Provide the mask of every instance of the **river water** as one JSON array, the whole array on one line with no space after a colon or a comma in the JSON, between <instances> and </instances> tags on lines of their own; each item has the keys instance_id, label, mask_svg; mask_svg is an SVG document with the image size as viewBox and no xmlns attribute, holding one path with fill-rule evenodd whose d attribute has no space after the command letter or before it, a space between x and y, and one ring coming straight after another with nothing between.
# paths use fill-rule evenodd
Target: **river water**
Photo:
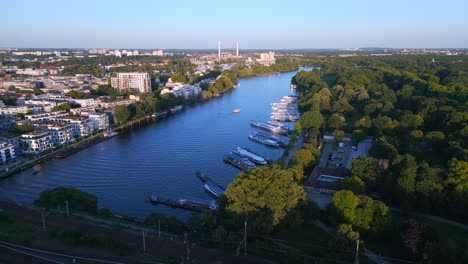
<instances>
[{"instance_id":1,"label":"river water","mask_svg":"<svg viewBox=\"0 0 468 264\"><path fill-rule=\"evenodd\" d=\"M98 206L108 208L116 213L139 217L143 217L152 212L159 212L185 220L193 213L160 205L155 206L144 202L149 195L156 194L169 198L190 197L205 199L212 199L203 189L201 181L195 177L195 171L200 170L223 186L227 186L239 172L236 168L223 162L223 155L239 146L248 147L265 156L275 159L281 157L284 149L275 149L250 141L247 136L257 130L249 125L249 120L268 121L271 109L270 103L277 102L285 95L293 94L288 85L295 72L285 73L240 80L240 86L232 91L212 100L189 107L169 118L140 125L119 133L116 137L91 147L61 160L55 159L40 165L37 173L33 174L33 169L27 170L7 179L0 181L0 195L27 204L33 203L41 191L59 186L75 187L98 196ZM237 114L233 113L234 108L240 108L241 112Z\"/></svg>"}]
</instances>

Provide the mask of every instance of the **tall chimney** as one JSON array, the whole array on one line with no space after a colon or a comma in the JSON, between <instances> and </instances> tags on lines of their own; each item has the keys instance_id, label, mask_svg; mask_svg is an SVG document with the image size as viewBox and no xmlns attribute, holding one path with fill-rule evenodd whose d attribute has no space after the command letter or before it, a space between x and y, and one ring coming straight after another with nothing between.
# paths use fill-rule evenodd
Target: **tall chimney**
<instances>
[{"instance_id":1,"label":"tall chimney","mask_svg":"<svg viewBox=\"0 0 468 264\"><path fill-rule=\"evenodd\" d=\"M239 43L237 39L236 44L236 55L238 58L239 54Z\"/></svg>"},{"instance_id":2,"label":"tall chimney","mask_svg":"<svg viewBox=\"0 0 468 264\"><path fill-rule=\"evenodd\" d=\"M219 40L218 43L218 59L221 60L221 45Z\"/></svg>"}]
</instances>

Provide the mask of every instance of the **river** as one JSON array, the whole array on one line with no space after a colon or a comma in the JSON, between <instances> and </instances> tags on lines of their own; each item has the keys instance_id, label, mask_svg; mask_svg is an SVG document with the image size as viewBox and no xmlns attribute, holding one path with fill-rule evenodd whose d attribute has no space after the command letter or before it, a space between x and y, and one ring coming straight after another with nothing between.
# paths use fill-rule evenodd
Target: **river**
<instances>
[{"instance_id":1,"label":"river","mask_svg":"<svg viewBox=\"0 0 468 264\"><path fill-rule=\"evenodd\" d=\"M206 199L212 199L203 189L201 181L194 176L195 170L200 170L223 186L227 186L239 172L236 168L223 162L223 155L239 146L248 147L265 156L275 159L280 158L284 150L270 148L251 141L246 137L257 130L249 125L249 120L268 121L271 109L270 103L277 102L285 95L293 93L288 85L295 72L285 73L239 80L241 85L232 91L212 100L189 107L171 117L134 127L120 133L115 137L61 160L55 159L40 165L37 173L33 175L33 169L27 170L0 182L0 195L27 204L33 203L41 191L59 186L75 187L98 196L98 206L108 208L116 213L134 216L142 218L152 212L159 212L185 220L193 213L160 205L150 205L144 201L150 194L157 194L168 198L191 197ZM234 108L240 108L241 112L237 114L233 113Z\"/></svg>"}]
</instances>

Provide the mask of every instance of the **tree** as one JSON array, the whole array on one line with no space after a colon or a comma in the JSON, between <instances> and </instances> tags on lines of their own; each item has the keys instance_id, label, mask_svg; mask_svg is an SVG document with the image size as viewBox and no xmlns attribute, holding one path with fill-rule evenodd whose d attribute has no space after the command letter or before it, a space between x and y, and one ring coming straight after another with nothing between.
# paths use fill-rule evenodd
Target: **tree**
<instances>
[{"instance_id":1,"label":"tree","mask_svg":"<svg viewBox=\"0 0 468 264\"><path fill-rule=\"evenodd\" d=\"M356 256L351 252L355 252L356 244L360 237L359 232L353 230L352 225L348 224L340 224L337 229L336 233L333 235L329 245L335 255L337 255L344 259L352 260Z\"/></svg>"},{"instance_id":2,"label":"tree","mask_svg":"<svg viewBox=\"0 0 468 264\"><path fill-rule=\"evenodd\" d=\"M332 202L330 205L330 219L334 224L343 223L350 223L354 220L356 216L355 214L355 210L359 203L359 198L354 195L352 191L342 190L337 192L333 195Z\"/></svg>"},{"instance_id":3,"label":"tree","mask_svg":"<svg viewBox=\"0 0 468 264\"><path fill-rule=\"evenodd\" d=\"M69 111L71 109L71 105L67 103L64 103L53 107L51 110L53 112L65 110L65 111Z\"/></svg>"},{"instance_id":4,"label":"tree","mask_svg":"<svg viewBox=\"0 0 468 264\"><path fill-rule=\"evenodd\" d=\"M315 157L309 150L305 149L301 149L297 151L296 151L294 155L295 160L296 164L297 164L304 168L308 168L312 166L316 160Z\"/></svg>"},{"instance_id":5,"label":"tree","mask_svg":"<svg viewBox=\"0 0 468 264\"><path fill-rule=\"evenodd\" d=\"M370 157L366 157L365 155L361 155L357 157L352 159L350 168L352 172L352 174L358 177L363 180L366 184L367 185L373 186L375 184L378 171L377 170L377 162L374 158Z\"/></svg>"},{"instance_id":6,"label":"tree","mask_svg":"<svg viewBox=\"0 0 468 264\"><path fill-rule=\"evenodd\" d=\"M302 128L306 130L306 135L305 135L308 142L308 140L310 135L313 130L317 131L318 133L318 130L321 126L323 122L323 117L319 111L308 111L301 115L299 122Z\"/></svg>"},{"instance_id":7,"label":"tree","mask_svg":"<svg viewBox=\"0 0 468 264\"><path fill-rule=\"evenodd\" d=\"M21 125L16 125L16 127L15 129L18 134L25 134L34 131L34 128L32 124L30 123L25 123Z\"/></svg>"},{"instance_id":8,"label":"tree","mask_svg":"<svg viewBox=\"0 0 468 264\"><path fill-rule=\"evenodd\" d=\"M464 192L468 191L468 162L466 161L459 160L455 158L454 158L449 161L448 168L447 178L446 182L449 186L453 186L454 189L460 192Z\"/></svg>"},{"instance_id":9,"label":"tree","mask_svg":"<svg viewBox=\"0 0 468 264\"><path fill-rule=\"evenodd\" d=\"M329 206L329 216L331 221L336 224L343 223L347 223L352 225L358 229L364 232L371 230L374 231L378 230L384 226L389 215L389 210L387 206L380 201L376 201L366 196L362 195L358 196L354 195L352 191L346 190L342 190L335 193L332 199L332 202Z\"/></svg>"},{"instance_id":10,"label":"tree","mask_svg":"<svg viewBox=\"0 0 468 264\"><path fill-rule=\"evenodd\" d=\"M42 90L39 88L35 87L34 89L33 87L33 92L35 95L39 95L43 94Z\"/></svg>"},{"instance_id":11,"label":"tree","mask_svg":"<svg viewBox=\"0 0 468 264\"><path fill-rule=\"evenodd\" d=\"M328 120L327 125L328 123L328 128L332 130L338 130L342 128L345 122L345 118L342 114L336 113L334 113Z\"/></svg>"},{"instance_id":12,"label":"tree","mask_svg":"<svg viewBox=\"0 0 468 264\"><path fill-rule=\"evenodd\" d=\"M120 125L124 124L130 119L131 115L131 114L128 108L124 105L116 105L114 109L114 118L116 119L116 123L120 124Z\"/></svg>"},{"instance_id":13,"label":"tree","mask_svg":"<svg viewBox=\"0 0 468 264\"><path fill-rule=\"evenodd\" d=\"M364 131L362 130L356 129L358 130L354 130L351 137L352 139L352 144L356 146L367 137Z\"/></svg>"},{"instance_id":14,"label":"tree","mask_svg":"<svg viewBox=\"0 0 468 264\"><path fill-rule=\"evenodd\" d=\"M172 82L180 82L184 83L187 82L187 78L184 75L180 73L175 73L177 74L171 75L170 79L171 77Z\"/></svg>"},{"instance_id":15,"label":"tree","mask_svg":"<svg viewBox=\"0 0 468 264\"><path fill-rule=\"evenodd\" d=\"M353 192L355 194L360 194L364 193L365 189L365 185L363 181L360 178L356 176L351 176L353 177L347 177L343 180L341 185L344 190L349 190Z\"/></svg>"},{"instance_id":16,"label":"tree","mask_svg":"<svg viewBox=\"0 0 468 264\"><path fill-rule=\"evenodd\" d=\"M262 167L255 169L241 172L228 187L225 193L228 202L226 208L228 212L250 219L255 219L265 214L270 215L272 220L272 226L279 224L286 216L291 209L296 207L298 203L306 198L304 189L299 183L295 182L292 172L275 167Z\"/></svg>"},{"instance_id":17,"label":"tree","mask_svg":"<svg viewBox=\"0 0 468 264\"><path fill-rule=\"evenodd\" d=\"M416 260L421 258L423 251L426 246L428 242L435 241L436 237L435 231L434 231L427 225L418 223L411 219L403 225L401 229L401 238L402 242L409 254L409 257Z\"/></svg>"},{"instance_id":18,"label":"tree","mask_svg":"<svg viewBox=\"0 0 468 264\"><path fill-rule=\"evenodd\" d=\"M405 112L401 117L400 122L400 126L404 128L407 128L412 129L420 127L423 123L424 121L420 115L416 115L409 112Z\"/></svg>"},{"instance_id":19,"label":"tree","mask_svg":"<svg viewBox=\"0 0 468 264\"><path fill-rule=\"evenodd\" d=\"M36 206L48 208L64 208L66 200L68 202L68 206L73 210L82 211L91 213L95 213L97 210L97 200L96 196L86 192L79 190L75 188L58 187L53 189L48 189L41 192L39 198L34 201L34 203Z\"/></svg>"}]
</instances>

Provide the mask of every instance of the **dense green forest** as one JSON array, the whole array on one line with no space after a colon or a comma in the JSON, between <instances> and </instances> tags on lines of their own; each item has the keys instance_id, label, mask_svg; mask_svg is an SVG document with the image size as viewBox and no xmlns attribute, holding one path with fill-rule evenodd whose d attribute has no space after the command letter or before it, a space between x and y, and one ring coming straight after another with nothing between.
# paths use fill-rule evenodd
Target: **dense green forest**
<instances>
[{"instance_id":1,"label":"dense green forest","mask_svg":"<svg viewBox=\"0 0 468 264\"><path fill-rule=\"evenodd\" d=\"M314 60L313 65L320 66L319 70L298 72L292 79L300 95L300 109L303 113L300 122L308 140L312 141L327 131L338 137L348 133L355 144L368 135L375 139L368 158L363 156L353 159L350 170L353 176L342 185L348 189L374 197L380 197L383 202L400 210L405 215L420 212L437 215L468 224L468 113L467 109L468 89L467 56L392 56L386 57L322 58ZM363 201L372 204L365 196L355 196L351 191L342 191L335 194L327 215L329 222L337 225L341 223L349 224L371 240L378 234L385 235L390 241L386 248L393 244L400 246L397 256L428 263L437 263L437 259L446 259L447 263L461 263L468 259L463 250L467 243L466 239L458 240L444 232L436 233L431 226L412 221L402 223L394 218L401 213L384 217L387 209L381 204L376 207L379 225L385 222L381 231L361 228L364 222L353 214L369 206L360 205ZM459 257L447 259L450 254ZM348 230L348 236L354 235ZM350 208L356 208L354 213ZM439 247L444 250L434 250Z\"/></svg>"}]
</instances>

